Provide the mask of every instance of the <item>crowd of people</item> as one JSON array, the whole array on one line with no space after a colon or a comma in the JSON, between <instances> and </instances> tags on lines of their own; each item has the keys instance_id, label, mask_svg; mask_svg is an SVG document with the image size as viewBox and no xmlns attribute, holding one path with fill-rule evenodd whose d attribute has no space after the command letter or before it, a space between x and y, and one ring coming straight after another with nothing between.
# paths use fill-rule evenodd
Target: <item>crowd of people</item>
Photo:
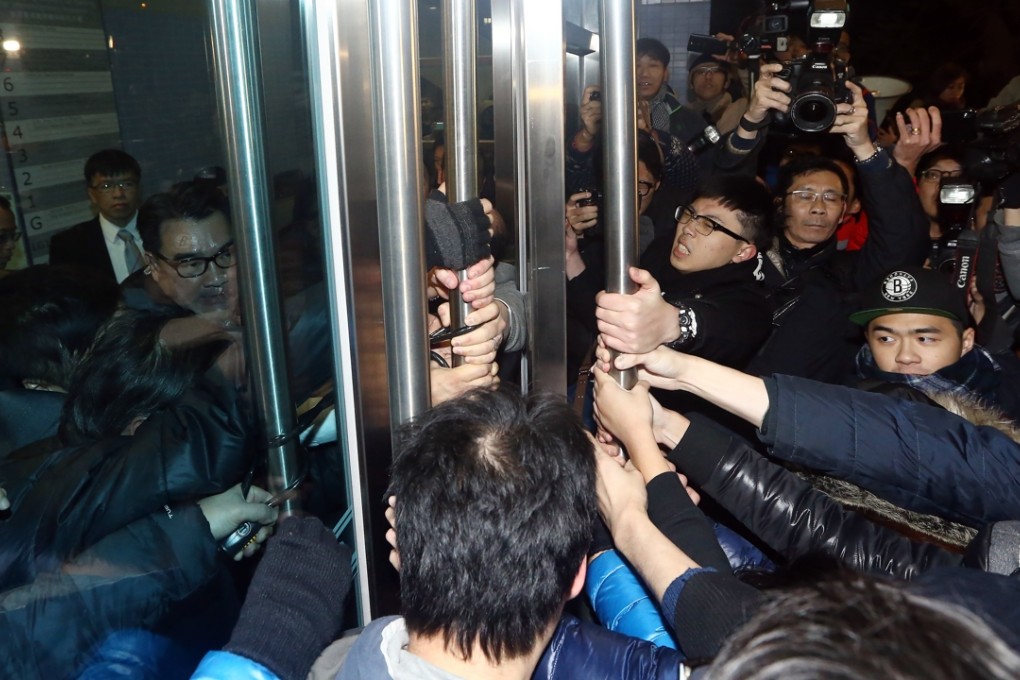
<instances>
[{"instance_id":1,"label":"crowd of people","mask_svg":"<svg viewBox=\"0 0 1020 680\"><path fill-rule=\"evenodd\" d=\"M300 516L285 516L267 488L245 357L234 229L222 176L199 177L143 199L141 163L117 148L98 151L86 162L83 179L97 216L52 238L49 262L0 277L0 621L8 649L0 666L9 677L306 678L553 678L1020 677L1020 313L1020 172L974 178L965 150L942 143L942 112L961 105L966 75L947 67L932 76L931 95L896 112L881 134L867 89L849 80L824 131L806 134L788 127L793 88L782 63L762 62L749 80L738 54L703 55L690 61L688 105L669 86L670 51L656 39L636 43L638 264L628 270L635 293L605 292L600 88L583 90L578 128L566 141L564 226L568 399L500 384L499 364L527 342L527 301L505 256L506 224L487 199L448 204L442 189L444 144L434 148L435 186L425 201L431 409L398 430L387 495L391 562L400 575L400 612L345 635L353 556L317 516L328 515L312 492ZM301 281L280 284L297 302L285 318L295 400L322 393L331 347L323 282L294 266ZM304 205L277 247L302 249L317 212ZM18 236L9 204L0 203L0 270ZM448 297L456 289L470 308L461 328L451 327ZM813 49L807 36L789 41L789 60ZM325 473L309 463L300 475L313 488ZM848 61L848 38L824 52ZM635 387L619 387L617 371L634 372Z\"/></svg>"}]
</instances>

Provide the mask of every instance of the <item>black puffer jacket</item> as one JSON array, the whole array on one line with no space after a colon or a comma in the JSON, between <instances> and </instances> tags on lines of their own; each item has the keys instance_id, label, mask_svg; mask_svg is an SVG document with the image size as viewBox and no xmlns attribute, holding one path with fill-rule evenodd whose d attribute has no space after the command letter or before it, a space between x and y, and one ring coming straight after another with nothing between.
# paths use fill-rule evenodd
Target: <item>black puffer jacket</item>
<instances>
[{"instance_id":1,"label":"black puffer jacket","mask_svg":"<svg viewBox=\"0 0 1020 680\"><path fill-rule=\"evenodd\" d=\"M0 476L11 502L11 517L0 524L0 588L7 589L31 582L39 572L51 570L113 532L141 518L170 506L223 491L241 480L250 465L248 437L235 389L205 377L171 408L151 416L132 437L122 436L81 446L63 447L56 438L43 440L15 452L0 464Z\"/></svg>"}]
</instances>

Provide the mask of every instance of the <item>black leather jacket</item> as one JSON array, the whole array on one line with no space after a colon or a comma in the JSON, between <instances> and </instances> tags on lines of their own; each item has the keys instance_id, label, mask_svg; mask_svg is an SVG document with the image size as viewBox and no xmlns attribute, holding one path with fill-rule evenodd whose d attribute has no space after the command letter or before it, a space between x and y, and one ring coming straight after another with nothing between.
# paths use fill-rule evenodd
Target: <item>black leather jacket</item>
<instances>
[{"instance_id":1,"label":"black leather jacket","mask_svg":"<svg viewBox=\"0 0 1020 680\"><path fill-rule=\"evenodd\" d=\"M669 457L697 488L720 504L749 530L786 559L791 560L813 553L827 554L852 570L908 578L934 567L961 565L962 557L932 544L914 542L892 529L875 523L861 514L847 509L793 473L761 456L746 442L704 419L692 415L690 428Z\"/></svg>"},{"instance_id":2,"label":"black leather jacket","mask_svg":"<svg viewBox=\"0 0 1020 680\"><path fill-rule=\"evenodd\" d=\"M51 570L120 528L166 507L218 493L241 481L250 464L248 434L234 388L205 377L174 406L150 417L132 437L120 436L80 446L65 447L55 438L46 439L14 452L0 464L0 477L11 501L11 517L0 524L0 588L7 589L31 582L39 572Z\"/></svg>"}]
</instances>

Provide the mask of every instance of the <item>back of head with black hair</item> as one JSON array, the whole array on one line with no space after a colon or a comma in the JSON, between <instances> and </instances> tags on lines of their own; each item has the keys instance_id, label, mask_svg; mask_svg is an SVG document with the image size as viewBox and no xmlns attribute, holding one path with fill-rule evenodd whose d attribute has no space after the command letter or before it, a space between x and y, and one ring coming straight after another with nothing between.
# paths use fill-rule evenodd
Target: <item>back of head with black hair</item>
<instances>
[{"instance_id":1,"label":"back of head with black hair","mask_svg":"<svg viewBox=\"0 0 1020 680\"><path fill-rule=\"evenodd\" d=\"M95 153L87 159L84 169L84 176L86 183L90 185L96 175L111 176L125 174L132 174L137 178L141 179L141 167L135 158L120 149L106 149Z\"/></svg>"},{"instance_id":2,"label":"back of head with black hair","mask_svg":"<svg viewBox=\"0 0 1020 680\"><path fill-rule=\"evenodd\" d=\"M119 291L115 283L76 268L47 265L38 265L14 272L0 280L0 356L0 374L18 382L32 380L67 389L72 365L92 342L98 330L113 314L118 303Z\"/></svg>"},{"instance_id":3,"label":"back of head with black hair","mask_svg":"<svg viewBox=\"0 0 1020 680\"><path fill-rule=\"evenodd\" d=\"M138 417L145 418L177 401L226 347L226 340L215 340L187 348L170 349L160 340L160 331L168 319L164 316L138 311L125 311L112 319L99 331L94 342L72 373L68 396L61 415L60 436L66 444L76 444L119 435Z\"/></svg>"},{"instance_id":4,"label":"back of head with black hair","mask_svg":"<svg viewBox=\"0 0 1020 680\"><path fill-rule=\"evenodd\" d=\"M153 195L143 203L139 210L137 224L144 248L147 252L160 253L161 239L160 227L166 222L172 220L198 221L208 217L216 212L220 212L229 220L229 201L219 190L203 182L186 181L175 184L168 192Z\"/></svg>"},{"instance_id":5,"label":"back of head with black hair","mask_svg":"<svg viewBox=\"0 0 1020 680\"><path fill-rule=\"evenodd\" d=\"M1020 658L981 618L957 605L907 592L897 583L881 581L868 576L845 573L836 578L776 595L755 617L730 637L708 671L705 680L790 680L823 678L829 680L858 680L862 678L882 678L892 680L955 680L959 678L1007 679L1020 677Z\"/></svg>"},{"instance_id":6,"label":"back of head with black hair","mask_svg":"<svg viewBox=\"0 0 1020 680\"><path fill-rule=\"evenodd\" d=\"M589 544L596 511L594 449L568 404L554 395L532 394L525 398L508 387L493 391L476 391L432 409L403 428L399 450L392 465L389 493L397 496L396 527L400 549L402 613L410 633L428 637L441 636L448 649L468 658L476 642L486 658L495 663L530 653L540 636L558 619Z\"/></svg>"},{"instance_id":7,"label":"back of head with black hair","mask_svg":"<svg viewBox=\"0 0 1020 680\"><path fill-rule=\"evenodd\" d=\"M752 177L733 175L715 175L710 177L699 186L697 197L716 200L725 207L738 212L738 218L742 226L745 238L761 250L767 249L771 244L773 237L772 213L773 207L771 195L765 186Z\"/></svg>"},{"instance_id":8,"label":"back of head with black hair","mask_svg":"<svg viewBox=\"0 0 1020 680\"><path fill-rule=\"evenodd\" d=\"M638 39L635 44L635 58L638 59L643 56L647 56L662 63L664 67L668 67L671 59L671 54L667 47L660 41L656 39L647 37Z\"/></svg>"},{"instance_id":9,"label":"back of head with black hair","mask_svg":"<svg viewBox=\"0 0 1020 680\"><path fill-rule=\"evenodd\" d=\"M0 195L0 210L11 211L11 204L9 200L4 196Z\"/></svg>"}]
</instances>

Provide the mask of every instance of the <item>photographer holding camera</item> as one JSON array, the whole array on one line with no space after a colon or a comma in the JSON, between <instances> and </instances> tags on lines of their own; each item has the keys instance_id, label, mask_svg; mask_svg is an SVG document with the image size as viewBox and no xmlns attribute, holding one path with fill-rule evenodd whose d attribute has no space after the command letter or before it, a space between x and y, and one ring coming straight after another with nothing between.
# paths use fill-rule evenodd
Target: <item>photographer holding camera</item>
<instances>
[{"instance_id":1,"label":"photographer holding camera","mask_svg":"<svg viewBox=\"0 0 1020 680\"><path fill-rule=\"evenodd\" d=\"M929 225L908 172L887 153L874 145L868 134L868 117L861 87L850 81L844 82L852 100L836 102L830 133L842 135L852 155L861 183L863 205L869 217L869 237L860 251L838 251L835 234L847 208L848 183L845 174L833 161L820 157L804 157L784 166L778 188L777 237L767 253L763 274L775 308L773 333L749 367L758 374L781 373L838 383L853 370L853 359L859 345L859 330L847 321L860 289L890 269L923 263L929 247ZM777 75L785 68L783 64L763 64L746 113L724 147L731 153L749 156L760 146L775 113L788 115L792 101L792 85Z\"/></svg>"},{"instance_id":2,"label":"photographer holding camera","mask_svg":"<svg viewBox=\"0 0 1020 680\"><path fill-rule=\"evenodd\" d=\"M670 52L659 40L641 37L635 44L635 93L637 97L637 128L651 135L660 148L664 162L663 187L679 200L691 200L700 179L700 171L695 152L688 147L703 135L708 124L696 113L681 106L668 86ZM601 88L595 84L585 88L581 98L580 113L580 126L566 146L566 187L568 195L601 187L600 138L602 115Z\"/></svg>"}]
</instances>

